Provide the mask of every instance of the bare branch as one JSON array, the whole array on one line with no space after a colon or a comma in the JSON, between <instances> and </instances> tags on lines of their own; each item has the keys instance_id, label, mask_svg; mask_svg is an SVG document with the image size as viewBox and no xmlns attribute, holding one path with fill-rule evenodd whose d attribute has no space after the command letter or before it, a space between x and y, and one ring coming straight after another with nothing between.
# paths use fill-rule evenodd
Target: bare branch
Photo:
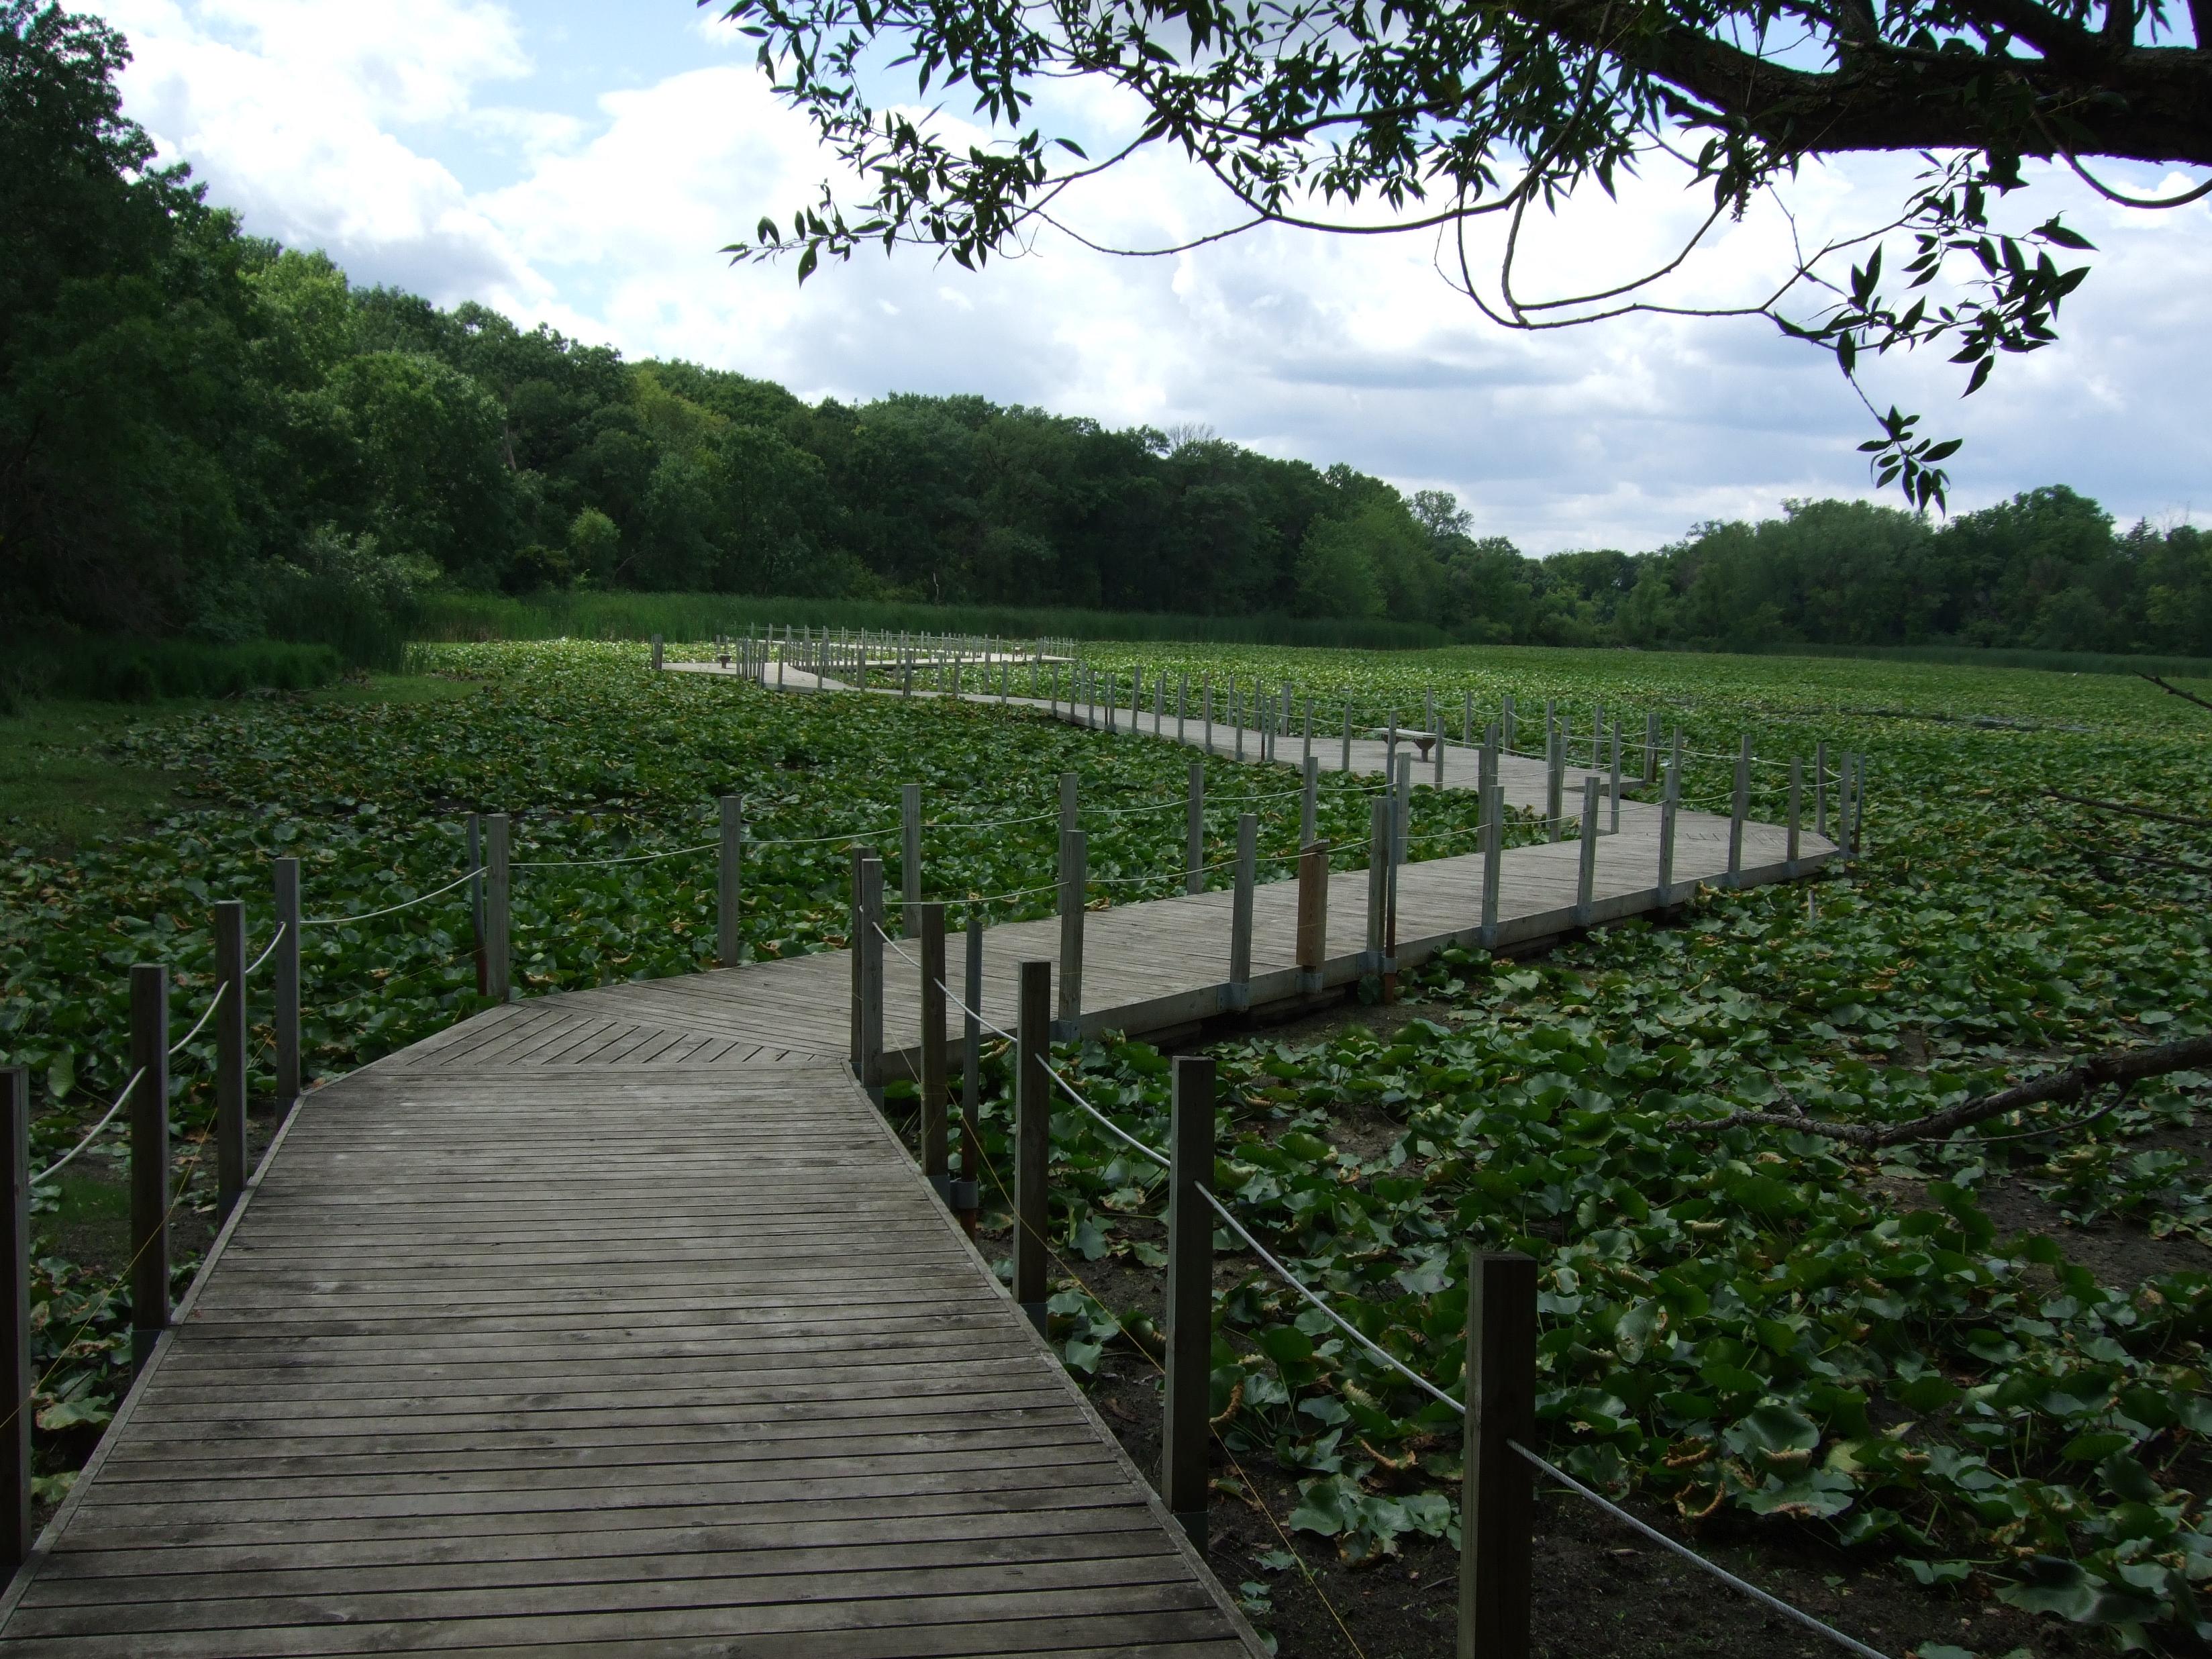
<instances>
[{"instance_id":1,"label":"bare branch","mask_svg":"<svg viewBox=\"0 0 2212 1659\"><path fill-rule=\"evenodd\" d=\"M1751 1125L1792 1129L1872 1149L1911 1141L1942 1138L1986 1119L2035 1104L2081 1099L2093 1090L2108 1085L2130 1085L2141 1079L2212 1063L2212 1034L2154 1046L2114 1051L2059 1071L1920 1118L1888 1125L1848 1123L1808 1117L1800 1107L1795 1113L1739 1111L1712 1120L1675 1120L1676 1126L1708 1133Z\"/></svg>"},{"instance_id":2,"label":"bare branch","mask_svg":"<svg viewBox=\"0 0 2212 1659\"><path fill-rule=\"evenodd\" d=\"M2170 693L2207 709L2212 709L2212 702L2173 685L2160 676L2153 673L2141 673L2137 676Z\"/></svg>"},{"instance_id":3,"label":"bare branch","mask_svg":"<svg viewBox=\"0 0 2212 1659\"><path fill-rule=\"evenodd\" d=\"M2073 804L2114 813L2176 823L2194 828L2212 829L2212 820L2168 812L2162 811L2082 797L2046 788L2040 792L2045 796Z\"/></svg>"}]
</instances>

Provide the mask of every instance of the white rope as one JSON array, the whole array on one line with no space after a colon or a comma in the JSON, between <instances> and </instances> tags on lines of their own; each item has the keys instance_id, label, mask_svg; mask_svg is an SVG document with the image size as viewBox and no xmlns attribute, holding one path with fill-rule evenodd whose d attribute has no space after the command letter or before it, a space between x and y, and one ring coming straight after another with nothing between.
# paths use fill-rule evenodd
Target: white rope
<instances>
[{"instance_id":1,"label":"white rope","mask_svg":"<svg viewBox=\"0 0 2212 1659\"><path fill-rule=\"evenodd\" d=\"M925 832L939 830L972 830L1010 827L1048 821L1059 817L1055 811L1030 816L1012 817L1000 820L945 823L928 822L921 826Z\"/></svg>"},{"instance_id":2,"label":"white rope","mask_svg":"<svg viewBox=\"0 0 2212 1659\"><path fill-rule=\"evenodd\" d=\"M146 1074L145 1068L142 1067L133 1073L102 1116L74 1147L46 1169L32 1177L31 1185L35 1186L50 1179L83 1152L100 1133L104 1131Z\"/></svg>"},{"instance_id":3,"label":"white rope","mask_svg":"<svg viewBox=\"0 0 2212 1659\"><path fill-rule=\"evenodd\" d=\"M1048 1065L1043 1068L1048 1075L1075 1104L1119 1140L1164 1170L1170 1167L1170 1160L1166 1156L1123 1130L1088 1102L1074 1086L1055 1069Z\"/></svg>"},{"instance_id":4,"label":"white rope","mask_svg":"<svg viewBox=\"0 0 2212 1659\"><path fill-rule=\"evenodd\" d=\"M260 956L251 965L245 969L242 977L249 978L267 962L284 937L289 924L279 924L271 939Z\"/></svg>"},{"instance_id":5,"label":"white rope","mask_svg":"<svg viewBox=\"0 0 2212 1659\"><path fill-rule=\"evenodd\" d=\"M869 836L888 835L902 829L902 824L891 824L856 830L853 831L809 838L749 841L744 844L749 848L793 847L818 845L834 842L852 842Z\"/></svg>"},{"instance_id":6,"label":"white rope","mask_svg":"<svg viewBox=\"0 0 2212 1659\"><path fill-rule=\"evenodd\" d=\"M478 872L471 871L442 887L400 902L367 912L344 915L302 919L299 924L302 927L353 923L396 913L451 892L473 879Z\"/></svg>"},{"instance_id":7,"label":"white rope","mask_svg":"<svg viewBox=\"0 0 2212 1659\"><path fill-rule=\"evenodd\" d=\"M1209 1188L1201 1184L1197 1189L1224 1222L1292 1289L1322 1313L1370 1353L1432 1397L1464 1416L1466 1407L1363 1334L1265 1249Z\"/></svg>"},{"instance_id":8,"label":"white rope","mask_svg":"<svg viewBox=\"0 0 2212 1659\"><path fill-rule=\"evenodd\" d=\"M591 860L525 860L510 863L510 869L538 869L574 867L590 867L642 863L693 854L720 847L719 840L651 854Z\"/></svg>"},{"instance_id":9,"label":"white rope","mask_svg":"<svg viewBox=\"0 0 2212 1659\"><path fill-rule=\"evenodd\" d=\"M1506 1444L1531 1465L1602 1509L1655 1543L1702 1569L1746 1595L1865 1659L1887 1659L1887 1656L1744 1580L1655 1528L1570 1476L1519 1443L1509 1438Z\"/></svg>"},{"instance_id":10,"label":"white rope","mask_svg":"<svg viewBox=\"0 0 2212 1659\"><path fill-rule=\"evenodd\" d=\"M222 1001L229 988L227 982L217 986L216 993L192 1028L167 1049L167 1057L173 1058L204 1029Z\"/></svg>"}]
</instances>

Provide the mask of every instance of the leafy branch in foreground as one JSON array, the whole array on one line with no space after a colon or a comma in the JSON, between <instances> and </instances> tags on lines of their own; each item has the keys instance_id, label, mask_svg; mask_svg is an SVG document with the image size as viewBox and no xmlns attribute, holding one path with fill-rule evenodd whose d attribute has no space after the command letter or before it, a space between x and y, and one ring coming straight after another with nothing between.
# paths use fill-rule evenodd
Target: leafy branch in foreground
<instances>
[{"instance_id":1,"label":"leafy branch in foreground","mask_svg":"<svg viewBox=\"0 0 2212 1659\"><path fill-rule=\"evenodd\" d=\"M1740 1110L1714 1120L1679 1119L1682 1125L1709 1133L1751 1125L1782 1127L1870 1147L1884 1147L1916 1140L1941 1139L1961 1128L2028 1106L2081 1099L2096 1088L2110 1085L2130 1085L2143 1079L2212 1063L2212 1034L2149 1047L2112 1051L2021 1084L1905 1121L1884 1125L1842 1122L1811 1116L1785 1094L1791 1112Z\"/></svg>"},{"instance_id":2,"label":"leafy branch in foreground","mask_svg":"<svg viewBox=\"0 0 2212 1659\"><path fill-rule=\"evenodd\" d=\"M1978 390L1998 358L2050 343L2059 306L2087 272L2053 256L2091 245L2053 215L2009 230L1993 221L1991 202L2027 190L2026 159L2060 161L2115 204L2145 210L2185 204L2212 183L2166 197L2131 196L2098 179L2082 157L2212 167L2212 53L2161 43L2179 32L2166 0L1909 0L1883 7L1830 0L1659 0L1626 11L1603 0L1510 0L1473 9L1319 0L1233 6L1206 0L966 0L949 6L915 0L734 0L723 9L859 185L849 203L826 184L817 204L726 250L743 259L798 252L801 276L867 244L924 246L971 269L1054 228L1105 251L1144 258L1177 253L1270 225L1344 234L1436 233L1446 279L1504 327L1552 330L1632 313L1758 316L1831 353L1855 387L1862 355L1943 343ZM1881 225L1795 247L1765 299L1686 304L1668 286L1715 227L1781 193L1808 162L1867 150L1922 155L1928 166ZM1670 167L1711 208L1672 257L1571 293L1530 297L1514 285L1534 210L1550 216L1588 185L1614 198L1623 181ZM1073 228L1070 190L1156 145L1176 149L1227 196L1220 224L1167 246L1109 246ZM1040 88L1068 79L1103 81L1132 95L1140 113L1118 148L1096 162L1037 112ZM1872 464L1919 505L1942 499L1948 443L1911 436L1910 416L1875 415L1884 428ZM876 102L885 63L909 72L917 94L964 87L981 128ZM1487 221L1498 231L1495 272L1478 282L1466 233ZM1910 254L1885 277L1885 237L1910 238Z\"/></svg>"}]
</instances>

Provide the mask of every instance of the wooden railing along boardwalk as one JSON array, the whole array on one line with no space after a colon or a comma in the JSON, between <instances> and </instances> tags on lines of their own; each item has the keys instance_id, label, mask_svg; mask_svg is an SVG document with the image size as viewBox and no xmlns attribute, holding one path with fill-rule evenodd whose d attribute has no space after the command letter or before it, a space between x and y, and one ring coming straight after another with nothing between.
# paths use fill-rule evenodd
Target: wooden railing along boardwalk
<instances>
[{"instance_id":1,"label":"wooden railing along boardwalk","mask_svg":"<svg viewBox=\"0 0 2212 1659\"><path fill-rule=\"evenodd\" d=\"M840 952L521 1001L490 1012L305 1096L271 1147L77 1486L0 1601L0 1649L9 1654L224 1656L494 1650L617 1655L1257 1654L1251 1630L872 1107L850 1068L852 963ZM1315 993L1297 957L1295 883L1256 890L1247 978L1228 1000L1230 893L1201 893L1092 913L1082 939L1080 1029L1161 1032ZM1620 833L1599 838L1586 907L1575 842L1504 853L1493 943L1501 948L1657 905L1658 811L1625 802ZM1399 889L1399 962L1480 935L1480 858L1406 865ZM984 1012L1012 1029L1018 963L1059 950L1058 921L994 927L984 937ZM1319 985L1342 988L1368 967L1365 874L1332 876ZM1744 824L1737 882L1779 880L1835 856L1826 840ZM1680 890L1728 871L1728 818L1681 813L1672 879ZM919 1047L920 988L904 970L885 978L884 1046L896 1055ZM1500 763L1508 799L1541 798L1542 763ZM1358 744L1353 767L1380 766L1380 745Z\"/></svg>"}]
</instances>

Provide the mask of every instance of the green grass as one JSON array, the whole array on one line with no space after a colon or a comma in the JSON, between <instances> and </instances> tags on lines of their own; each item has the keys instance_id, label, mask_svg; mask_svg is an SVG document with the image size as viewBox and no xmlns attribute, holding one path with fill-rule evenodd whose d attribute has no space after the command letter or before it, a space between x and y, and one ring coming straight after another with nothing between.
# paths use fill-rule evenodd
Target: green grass
<instances>
[{"instance_id":1,"label":"green grass","mask_svg":"<svg viewBox=\"0 0 2212 1659\"><path fill-rule=\"evenodd\" d=\"M2212 678L2212 659L2001 647L1982 647L1954 644L1903 646L1801 645L1778 644L1759 653L1766 656L1858 659L1871 660L2036 670L2052 672L2130 675L2152 673L2177 678Z\"/></svg>"}]
</instances>

